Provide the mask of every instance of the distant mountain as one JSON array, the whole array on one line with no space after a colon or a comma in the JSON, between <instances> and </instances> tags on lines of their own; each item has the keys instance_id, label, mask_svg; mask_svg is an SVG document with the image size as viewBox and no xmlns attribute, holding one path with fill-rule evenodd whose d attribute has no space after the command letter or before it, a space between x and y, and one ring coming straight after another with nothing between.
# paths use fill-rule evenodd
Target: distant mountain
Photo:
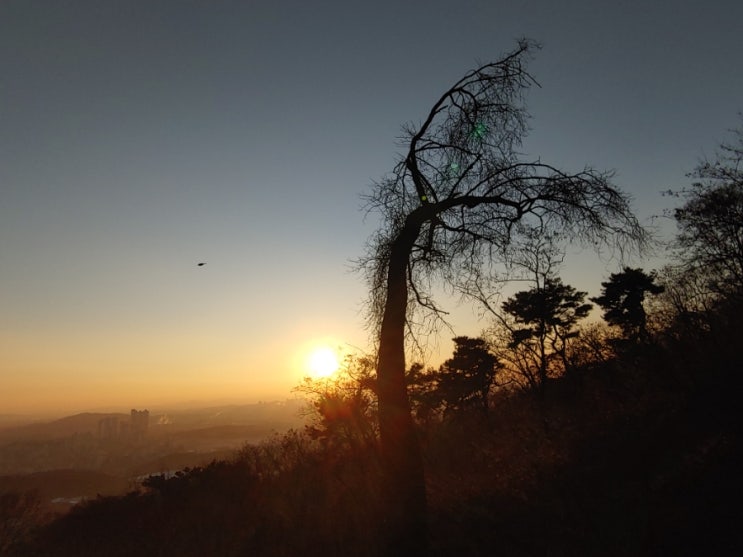
<instances>
[{"instance_id":1,"label":"distant mountain","mask_svg":"<svg viewBox=\"0 0 743 557\"><path fill-rule=\"evenodd\" d=\"M128 414L110 413L82 413L47 422L42 422L13 427L0 430L0 445L20 440L27 441L41 441L68 437L72 435L86 433L97 433L99 423L102 419L114 417L121 419L129 419Z\"/></svg>"},{"instance_id":2,"label":"distant mountain","mask_svg":"<svg viewBox=\"0 0 743 557\"><path fill-rule=\"evenodd\" d=\"M151 424L168 425L172 430L191 429L198 427L253 425L269 426L275 429L284 429L301 426L304 422L302 411L307 402L296 399L291 399L284 401L238 405L233 404L229 405L151 413Z\"/></svg>"},{"instance_id":3,"label":"distant mountain","mask_svg":"<svg viewBox=\"0 0 743 557\"><path fill-rule=\"evenodd\" d=\"M306 402L296 399L290 399L285 401L267 402L239 405L234 404L172 411L150 411L149 430L152 435L217 426L253 426L258 427L262 436L269 430L281 431L294 427L300 427L305 422L301 411ZM64 417L56 420L13 426L8 422L8 426L0 430L0 446L19 441L43 441L69 437L78 434L98 434L99 423L106 418L116 418L125 423L131 419L128 413L99 413L87 412Z\"/></svg>"},{"instance_id":4,"label":"distant mountain","mask_svg":"<svg viewBox=\"0 0 743 557\"><path fill-rule=\"evenodd\" d=\"M144 424L132 424L132 417L125 413L81 413L50 421L23 425L0 430L0 474L26 474L68 469L81 470L94 470L124 477L136 476L146 472L159 472L165 464L168 470L177 465L192 466L209 455L224 456L247 444L255 444L293 428L301 429L305 422L301 409L305 403L297 399L283 402L217 406L170 412L150 412ZM186 458L180 457L160 462L163 457L180 453L192 455ZM156 468L147 470L147 463L156 462Z\"/></svg>"},{"instance_id":5,"label":"distant mountain","mask_svg":"<svg viewBox=\"0 0 743 557\"><path fill-rule=\"evenodd\" d=\"M40 420L28 416L13 414L0 414L0 431L6 428L12 427L16 427L29 424Z\"/></svg>"}]
</instances>

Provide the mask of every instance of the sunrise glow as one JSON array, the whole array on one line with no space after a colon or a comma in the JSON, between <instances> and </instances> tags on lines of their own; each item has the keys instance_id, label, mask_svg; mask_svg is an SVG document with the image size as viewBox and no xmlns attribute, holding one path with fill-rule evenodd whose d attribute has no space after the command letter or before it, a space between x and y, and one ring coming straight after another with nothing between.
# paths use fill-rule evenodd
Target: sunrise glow
<instances>
[{"instance_id":1,"label":"sunrise glow","mask_svg":"<svg viewBox=\"0 0 743 557\"><path fill-rule=\"evenodd\" d=\"M307 368L312 377L320 378L329 376L338 370L339 366L338 356L334 350L324 345L313 350L308 357Z\"/></svg>"}]
</instances>

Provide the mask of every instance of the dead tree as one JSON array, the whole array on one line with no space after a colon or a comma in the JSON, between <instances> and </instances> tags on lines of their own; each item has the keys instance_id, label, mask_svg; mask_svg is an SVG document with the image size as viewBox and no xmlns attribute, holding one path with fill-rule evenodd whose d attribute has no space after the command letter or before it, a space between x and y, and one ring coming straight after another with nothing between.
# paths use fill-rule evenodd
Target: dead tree
<instances>
[{"instance_id":1,"label":"dead tree","mask_svg":"<svg viewBox=\"0 0 743 557\"><path fill-rule=\"evenodd\" d=\"M378 341L377 373L381 448L386 469L388 504L387 525L391 550L401 555L422 554L425 550L426 493L422 460L405 385L406 340L420 311L439 313L429 290L436 280L458 287L509 261L521 237L557 231L573 240L591 244L623 243L636 245L644 242L647 236L630 209L628 197L610 183L611 175L587 168L574 174L534 159L527 160L519 151L527 129L528 116L523 97L534 81L525 66L536 46L525 40L500 60L468 72L438 99L420 125L405 127L406 152L389 176L377 183L368 197L369 208L382 216L382 224L370 241L362 266L370 282L370 313Z\"/></svg>"}]
</instances>

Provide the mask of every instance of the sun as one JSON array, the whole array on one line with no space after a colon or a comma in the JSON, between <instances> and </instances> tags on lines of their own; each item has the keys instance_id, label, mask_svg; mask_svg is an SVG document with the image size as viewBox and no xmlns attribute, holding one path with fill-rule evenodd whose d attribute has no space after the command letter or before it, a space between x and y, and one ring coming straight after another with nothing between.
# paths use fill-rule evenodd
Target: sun
<instances>
[{"instance_id":1,"label":"sun","mask_svg":"<svg viewBox=\"0 0 743 557\"><path fill-rule=\"evenodd\" d=\"M307 363L307 367L312 376L319 378L328 377L338 370L340 366L336 352L328 347L324 346L314 349L309 355Z\"/></svg>"}]
</instances>

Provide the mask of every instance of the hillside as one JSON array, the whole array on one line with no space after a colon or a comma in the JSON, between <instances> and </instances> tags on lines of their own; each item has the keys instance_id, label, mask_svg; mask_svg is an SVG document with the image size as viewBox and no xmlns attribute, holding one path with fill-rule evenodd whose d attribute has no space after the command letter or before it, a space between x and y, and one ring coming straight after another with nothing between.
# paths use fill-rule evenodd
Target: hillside
<instances>
[{"instance_id":1,"label":"hillside","mask_svg":"<svg viewBox=\"0 0 743 557\"><path fill-rule=\"evenodd\" d=\"M129 430L131 418L128 414L104 413L82 413L55 420L7 428L0 432L0 493L21 492L37 492L41 506L56 512L68 510L73 504L102 495L122 495L144 477L152 474L167 473L207 464L213 460L229 458L238 448L248 443L257 443L293 427L301 427L304 419L299 410L304 402L293 401L199 408L150 414L147 430L134 438Z\"/></svg>"},{"instance_id":2,"label":"hillside","mask_svg":"<svg viewBox=\"0 0 743 557\"><path fill-rule=\"evenodd\" d=\"M83 434L87 433L94 434L98 432L98 425L101 420L108 418L128 419L128 415L120 413L81 413L54 420L22 425L14 427L10 427L0 430L0 446L17 441L42 441L69 437L76 434Z\"/></svg>"},{"instance_id":3,"label":"hillside","mask_svg":"<svg viewBox=\"0 0 743 557\"><path fill-rule=\"evenodd\" d=\"M417 430L425 461L425 485L428 502L428 548L419 548L428 557L503 555L518 557L541 555L573 557L602 555L613 557L731 555L742 554L740 498L743 494L743 439L736 382L743 360L738 344L743 324L734 303L704 317L706 328L692 327L682 320L657 333L653 343L604 341L607 351L534 389L495 389L486 405L431 406L428 413L418 410ZM57 518L46 515L38 494L15 491L0 492L0 538L4 540L5 557L95 557L99 556L222 557L291 555L360 556L390 555L387 539L389 523L384 496L386 481L376 437L374 406L361 394L372 384L351 378L313 392L316 413L306 429L292 430L257 443L187 461L191 454L165 444L155 456L132 444L115 460L119 466L147 463L161 472L128 484L129 493L111 497L102 491ZM209 443L250 434L251 428L235 423L233 408L228 423L217 424L214 410L205 411L166 439L182 437ZM97 489L108 480L101 476L87 480L73 474L63 478L73 488Z\"/></svg>"},{"instance_id":4,"label":"hillside","mask_svg":"<svg viewBox=\"0 0 743 557\"><path fill-rule=\"evenodd\" d=\"M738 470L743 460L743 444L737 423L734 397L709 385L692 393L666 383L664 377L638 374L638 368L608 366L577 382L564 380L554 383L546 407L530 394L502 396L486 421L479 413L466 413L430 428L425 435L431 555L608 555L612 556L734 554L743 547L736 526L741 516L737 505L743 486ZM294 433L168 478L155 478L125 497L103 497L91 501L39 532L29 550L34 555L195 555L374 555L385 527L380 508L378 459L370 449L342 450Z\"/></svg>"},{"instance_id":5,"label":"hillside","mask_svg":"<svg viewBox=\"0 0 743 557\"><path fill-rule=\"evenodd\" d=\"M20 492L35 492L48 509L57 512L63 511L85 499L93 499L101 495L117 495L125 493L130 486L129 482L124 478L89 470L56 470L22 475L0 476L0 493L15 491Z\"/></svg>"},{"instance_id":6,"label":"hillside","mask_svg":"<svg viewBox=\"0 0 743 557\"><path fill-rule=\"evenodd\" d=\"M163 409L150 412L150 433L157 434L208 427L243 425L273 429L277 431L285 430L301 421L299 415L303 402L299 400L291 400L253 404L199 407L186 410L181 409L171 410ZM100 421L113 418L125 422L130 419L130 415L122 413L93 413L87 412L47 421L41 421L29 424L14 425L15 419L8 418L0 430L0 446L19 441L43 441L85 434L98 435Z\"/></svg>"}]
</instances>

